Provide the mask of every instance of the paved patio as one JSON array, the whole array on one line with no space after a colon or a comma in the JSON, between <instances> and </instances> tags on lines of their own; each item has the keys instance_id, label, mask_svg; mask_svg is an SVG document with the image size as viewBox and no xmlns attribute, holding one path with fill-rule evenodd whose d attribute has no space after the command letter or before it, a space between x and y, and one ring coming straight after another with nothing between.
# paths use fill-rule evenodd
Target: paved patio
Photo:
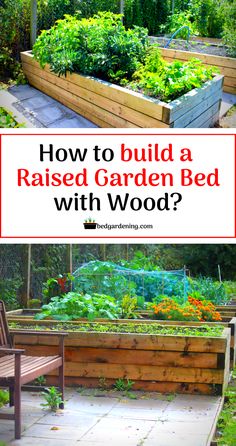
<instances>
[{"instance_id":1,"label":"paved patio","mask_svg":"<svg viewBox=\"0 0 236 446\"><path fill-rule=\"evenodd\" d=\"M96 128L97 126L87 119L79 115L50 97L29 85L20 85L12 87L7 91L4 90L0 91L0 105L4 106L16 116L19 122L24 122L26 127L49 128ZM224 93L220 112L220 117L223 117L232 106L236 104L236 95ZM236 127L235 116L230 119L230 125Z\"/></svg>"},{"instance_id":2,"label":"paved patio","mask_svg":"<svg viewBox=\"0 0 236 446\"><path fill-rule=\"evenodd\" d=\"M96 397L94 393L83 395L72 389L67 389L65 410L52 413L42 409L41 404L43 400L39 393L23 392L23 431L21 440L14 440L13 421L0 420L0 440L11 446L88 446L122 446L208 446L210 432L212 431L221 400L221 397L182 395L168 397L159 394L139 395L137 399L129 399L125 397L109 396L104 397L100 392Z\"/></svg>"}]
</instances>

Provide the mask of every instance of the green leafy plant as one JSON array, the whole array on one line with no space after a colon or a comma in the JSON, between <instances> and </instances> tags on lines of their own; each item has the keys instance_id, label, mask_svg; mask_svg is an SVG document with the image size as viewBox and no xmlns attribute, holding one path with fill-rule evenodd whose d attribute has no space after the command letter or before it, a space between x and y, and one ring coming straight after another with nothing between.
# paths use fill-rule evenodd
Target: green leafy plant
<instances>
[{"instance_id":1,"label":"green leafy plant","mask_svg":"<svg viewBox=\"0 0 236 446\"><path fill-rule=\"evenodd\" d=\"M217 37L221 37L223 25L225 18L223 13L222 15L221 5L221 1L217 0L192 0L189 6L189 10L194 20L196 28L197 28L198 32L201 36Z\"/></svg>"},{"instance_id":2,"label":"green leafy plant","mask_svg":"<svg viewBox=\"0 0 236 446\"><path fill-rule=\"evenodd\" d=\"M135 312L137 309L137 299L136 297L132 297L128 295L125 295L121 301L121 318L128 319L133 319L137 318L137 313Z\"/></svg>"},{"instance_id":3,"label":"green leafy plant","mask_svg":"<svg viewBox=\"0 0 236 446\"><path fill-rule=\"evenodd\" d=\"M7 404L8 404L9 400L9 392L6 390L0 389L0 408Z\"/></svg>"},{"instance_id":4,"label":"green leafy plant","mask_svg":"<svg viewBox=\"0 0 236 446\"><path fill-rule=\"evenodd\" d=\"M50 326L46 325L28 324L23 326L19 323L15 323L9 322L9 326L15 329L24 329L50 331L57 331L59 330L73 332L87 332L110 333L149 334L154 335L181 336L214 337L221 337L224 329L224 327L220 325L209 326L207 325L195 327L161 325L157 323L120 323L116 324L107 322L108 323L99 323L95 322L89 323L80 323L79 325L67 324L66 322L57 324Z\"/></svg>"},{"instance_id":5,"label":"green leafy plant","mask_svg":"<svg viewBox=\"0 0 236 446\"><path fill-rule=\"evenodd\" d=\"M40 376L34 380L34 382L36 385L43 386L46 384L46 379L44 375L42 375Z\"/></svg>"},{"instance_id":6,"label":"green leafy plant","mask_svg":"<svg viewBox=\"0 0 236 446\"><path fill-rule=\"evenodd\" d=\"M200 88L206 80L211 80L217 70L213 67L206 67L199 59L192 59L187 62L175 61L170 63L162 61L160 65L160 57L157 49L154 46L153 55L151 50L152 64L150 67L150 53L148 56L145 63L134 75L135 80L131 85L134 89L144 91L144 93L168 102L173 100L186 93L194 88ZM155 60L157 69L155 67Z\"/></svg>"},{"instance_id":7,"label":"green leafy plant","mask_svg":"<svg viewBox=\"0 0 236 446\"><path fill-rule=\"evenodd\" d=\"M110 296L95 293L91 295L87 294L83 295L75 292L71 292L59 297L53 297L49 304L43 306L41 312L35 315L35 320L41 320L47 318L51 318L56 320L67 321L82 318L87 318L91 321L99 317L101 318L116 319L120 316L121 311L118 304L115 299Z\"/></svg>"},{"instance_id":8,"label":"green leafy plant","mask_svg":"<svg viewBox=\"0 0 236 446\"><path fill-rule=\"evenodd\" d=\"M23 124L19 124L16 120L13 114L2 107L0 107L0 128L21 128L26 126Z\"/></svg>"},{"instance_id":9,"label":"green leafy plant","mask_svg":"<svg viewBox=\"0 0 236 446\"><path fill-rule=\"evenodd\" d=\"M43 297L43 301L44 303L48 303L52 297L57 296L62 296L71 289L71 286L74 279L73 274L72 276L69 272L68 274L62 274L57 277L53 277L48 279L43 285L42 291Z\"/></svg>"},{"instance_id":10,"label":"green leafy plant","mask_svg":"<svg viewBox=\"0 0 236 446\"><path fill-rule=\"evenodd\" d=\"M28 308L32 308L32 309L36 308L40 308L41 303L40 299L30 299L28 303Z\"/></svg>"},{"instance_id":11,"label":"green leafy plant","mask_svg":"<svg viewBox=\"0 0 236 446\"><path fill-rule=\"evenodd\" d=\"M20 306L17 293L19 289L22 284L22 280L19 276L15 278L1 278L0 281L0 295L6 306L7 310L13 310L19 308Z\"/></svg>"},{"instance_id":12,"label":"green leafy plant","mask_svg":"<svg viewBox=\"0 0 236 446\"><path fill-rule=\"evenodd\" d=\"M236 397L236 368L233 373L232 381L225 393L225 403L219 417L217 425L217 430L219 435L217 438L217 443L221 446L235 446L236 430L236 419L235 415Z\"/></svg>"},{"instance_id":13,"label":"green leafy plant","mask_svg":"<svg viewBox=\"0 0 236 446\"><path fill-rule=\"evenodd\" d=\"M221 8L222 14L224 18L223 33L222 32L224 43L228 44L228 54L233 57L236 57L236 5L235 1L231 0L223 0L221 4Z\"/></svg>"},{"instance_id":14,"label":"green leafy plant","mask_svg":"<svg viewBox=\"0 0 236 446\"><path fill-rule=\"evenodd\" d=\"M129 379L127 378L121 379L123 378L120 378L115 381L114 388L119 391L129 392L132 388L135 383Z\"/></svg>"},{"instance_id":15,"label":"green leafy plant","mask_svg":"<svg viewBox=\"0 0 236 446\"><path fill-rule=\"evenodd\" d=\"M171 34L175 33L178 29L184 26L188 26L190 31L191 35L195 34L194 35L198 34L196 26L191 13L190 11L183 11L173 14L169 15L169 16L166 23L165 24L161 26L161 32L167 33L171 35ZM187 39L188 34L188 30L186 28L182 30L176 35L176 39L177 38Z\"/></svg>"},{"instance_id":16,"label":"green leafy plant","mask_svg":"<svg viewBox=\"0 0 236 446\"><path fill-rule=\"evenodd\" d=\"M125 77L130 78L144 57L146 48L148 44L147 31L137 27L132 30L126 30L121 21L122 16L108 13L98 13L98 15L91 18L78 20L76 17L68 16L63 20L59 20L49 31L43 31L37 40L34 46L33 51L34 56L43 68L47 62L50 66L52 71L59 75L66 75L67 72L78 72L99 77L106 80L112 80L116 82Z\"/></svg>"},{"instance_id":17,"label":"green leafy plant","mask_svg":"<svg viewBox=\"0 0 236 446\"><path fill-rule=\"evenodd\" d=\"M108 384L106 378L102 376L99 379L99 383L98 385L100 390L102 390L102 391L107 389L108 388Z\"/></svg>"},{"instance_id":18,"label":"green leafy plant","mask_svg":"<svg viewBox=\"0 0 236 446\"><path fill-rule=\"evenodd\" d=\"M46 402L47 403L42 403L41 405L46 408L49 408L50 410L55 412L63 402L62 398L60 397L62 396L60 392L53 386L49 388L48 388L43 392L41 393L44 398Z\"/></svg>"}]
</instances>

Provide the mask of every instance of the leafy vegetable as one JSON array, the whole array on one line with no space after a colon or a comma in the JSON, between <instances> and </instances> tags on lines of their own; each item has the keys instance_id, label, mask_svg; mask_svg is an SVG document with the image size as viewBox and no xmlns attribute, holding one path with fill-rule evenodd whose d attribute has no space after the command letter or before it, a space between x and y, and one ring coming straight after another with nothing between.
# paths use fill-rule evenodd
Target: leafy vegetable
<instances>
[{"instance_id":1,"label":"leafy vegetable","mask_svg":"<svg viewBox=\"0 0 236 446\"><path fill-rule=\"evenodd\" d=\"M67 321L82 318L87 318L91 321L97 318L117 319L120 315L121 311L118 305L112 297L106 295L94 293L93 295L87 294L84 295L72 292L70 292L61 297L53 297L49 304L42 306L42 312L35 315L35 320L41 320L48 317L56 320Z\"/></svg>"}]
</instances>

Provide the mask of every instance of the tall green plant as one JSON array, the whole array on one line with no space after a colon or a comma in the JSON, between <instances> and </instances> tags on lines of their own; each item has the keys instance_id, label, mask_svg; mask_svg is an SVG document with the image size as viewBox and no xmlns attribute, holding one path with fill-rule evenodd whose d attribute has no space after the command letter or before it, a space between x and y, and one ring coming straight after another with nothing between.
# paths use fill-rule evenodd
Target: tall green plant
<instances>
[{"instance_id":1,"label":"tall green plant","mask_svg":"<svg viewBox=\"0 0 236 446\"><path fill-rule=\"evenodd\" d=\"M30 5L29 0L1 0L0 5L0 77L3 78L14 77L14 79L19 77L23 78L21 71L21 67L19 63L19 57L20 51L29 48L29 38L30 16Z\"/></svg>"},{"instance_id":2,"label":"tall green plant","mask_svg":"<svg viewBox=\"0 0 236 446\"><path fill-rule=\"evenodd\" d=\"M224 42L228 45L229 49L228 50L228 54L233 57L236 57L236 4L235 0L223 0L222 6L221 10L224 17L225 18L223 28L223 38Z\"/></svg>"},{"instance_id":3,"label":"tall green plant","mask_svg":"<svg viewBox=\"0 0 236 446\"><path fill-rule=\"evenodd\" d=\"M148 44L146 29L136 27L134 30L126 30L122 23L120 15L115 15L108 12L106 13L101 13L89 19L84 19L78 20L76 17L68 16L63 20L58 21L57 24L48 31L43 31L33 48L34 57L39 61L43 68L47 62L51 67L52 71L59 75L65 75L67 71L72 72L78 72L89 75L91 74L106 80L112 80L117 82L123 78L130 78L137 68L139 63L144 59L146 48Z\"/></svg>"},{"instance_id":4,"label":"tall green plant","mask_svg":"<svg viewBox=\"0 0 236 446\"><path fill-rule=\"evenodd\" d=\"M221 37L224 22L225 18L222 13L221 6L221 0L192 0L190 4L190 10L193 15L198 31L201 36L212 37Z\"/></svg>"}]
</instances>

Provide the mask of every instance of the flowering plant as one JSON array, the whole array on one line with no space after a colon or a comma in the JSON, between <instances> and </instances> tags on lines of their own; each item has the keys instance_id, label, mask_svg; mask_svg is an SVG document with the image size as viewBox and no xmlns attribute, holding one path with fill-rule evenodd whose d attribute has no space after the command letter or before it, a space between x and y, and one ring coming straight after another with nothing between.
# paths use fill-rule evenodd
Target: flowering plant
<instances>
[{"instance_id":1,"label":"flowering plant","mask_svg":"<svg viewBox=\"0 0 236 446\"><path fill-rule=\"evenodd\" d=\"M220 313L217 311L215 306L211 301L207 300L203 300L197 299L191 296L188 296L188 302L192 305L200 310L201 314L201 321L221 321L222 319Z\"/></svg>"},{"instance_id":2,"label":"flowering plant","mask_svg":"<svg viewBox=\"0 0 236 446\"><path fill-rule=\"evenodd\" d=\"M188 302L182 305L177 303L174 299L166 297L158 305L154 304L152 307L155 317L160 320L192 321L221 321L220 313L216 311L215 307L210 301L204 300L199 300L189 296L188 298Z\"/></svg>"}]
</instances>

